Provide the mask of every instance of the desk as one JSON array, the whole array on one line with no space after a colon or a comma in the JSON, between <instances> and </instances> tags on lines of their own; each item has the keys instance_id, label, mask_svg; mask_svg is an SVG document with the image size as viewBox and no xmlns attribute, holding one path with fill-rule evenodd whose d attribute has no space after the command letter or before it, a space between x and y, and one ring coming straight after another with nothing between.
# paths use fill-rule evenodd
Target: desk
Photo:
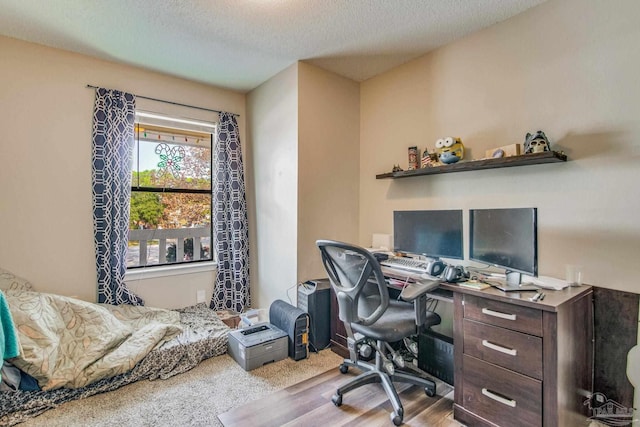
<instances>
[{"instance_id":1,"label":"desk","mask_svg":"<svg viewBox=\"0 0 640 427\"><path fill-rule=\"evenodd\" d=\"M443 288L454 292L454 418L467 425L496 426L564 426L583 425L588 416L584 402L592 390L593 344L593 293L590 285L556 291L545 291L547 297L541 302L528 301L533 292L505 293L494 288L479 290L461 287L454 284L442 284Z\"/></svg>"},{"instance_id":2,"label":"desk","mask_svg":"<svg viewBox=\"0 0 640 427\"><path fill-rule=\"evenodd\" d=\"M589 415L584 402L593 389L592 371L593 367L593 291L589 285L557 291L545 290L546 298L539 302L531 302L532 291L506 293L494 288L479 290L442 282L439 288L453 293L454 381L454 418L467 425L494 426L565 426L582 425ZM435 290L429 296L438 296ZM391 272L382 270L385 276Z\"/></svg>"}]
</instances>

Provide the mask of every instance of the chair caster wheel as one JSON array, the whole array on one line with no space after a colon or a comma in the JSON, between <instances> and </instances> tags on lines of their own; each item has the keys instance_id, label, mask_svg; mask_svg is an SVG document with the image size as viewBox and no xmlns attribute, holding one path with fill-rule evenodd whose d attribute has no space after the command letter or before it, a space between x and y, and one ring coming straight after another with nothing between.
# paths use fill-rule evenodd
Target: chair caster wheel
<instances>
[{"instance_id":1,"label":"chair caster wheel","mask_svg":"<svg viewBox=\"0 0 640 427\"><path fill-rule=\"evenodd\" d=\"M331 399L334 404L334 405L338 407L342 405L342 395L340 394L334 394Z\"/></svg>"},{"instance_id":2,"label":"chair caster wheel","mask_svg":"<svg viewBox=\"0 0 640 427\"><path fill-rule=\"evenodd\" d=\"M390 416L391 420L395 426L399 426L403 424L403 418L402 414L398 414L392 413Z\"/></svg>"},{"instance_id":3,"label":"chair caster wheel","mask_svg":"<svg viewBox=\"0 0 640 427\"><path fill-rule=\"evenodd\" d=\"M341 364L339 368L339 369L342 374L346 374L347 373L349 368L348 365L344 364Z\"/></svg>"},{"instance_id":4,"label":"chair caster wheel","mask_svg":"<svg viewBox=\"0 0 640 427\"><path fill-rule=\"evenodd\" d=\"M423 390L425 390L425 394L430 397L431 397L435 396L436 392L436 391L435 387L428 386Z\"/></svg>"}]
</instances>

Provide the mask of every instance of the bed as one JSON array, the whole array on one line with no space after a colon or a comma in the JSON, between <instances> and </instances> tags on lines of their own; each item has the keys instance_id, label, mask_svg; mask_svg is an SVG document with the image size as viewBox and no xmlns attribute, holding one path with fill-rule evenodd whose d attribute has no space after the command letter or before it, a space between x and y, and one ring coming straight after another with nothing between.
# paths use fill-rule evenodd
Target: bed
<instances>
[{"instance_id":1,"label":"bed","mask_svg":"<svg viewBox=\"0 0 640 427\"><path fill-rule=\"evenodd\" d=\"M9 361L24 374L36 380L40 390L0 391L0 425L15 425L66 402L113 390L139 380L165 379L189 370L205 359L226 353L227 347L227 334L230 329L215 313L204 304L173 310L146 307L122 306L89 303L65 296L35 292L31 284L0 268L0 287L8 303L22 349L20 356Z\"/></svg>"}]
</instances>

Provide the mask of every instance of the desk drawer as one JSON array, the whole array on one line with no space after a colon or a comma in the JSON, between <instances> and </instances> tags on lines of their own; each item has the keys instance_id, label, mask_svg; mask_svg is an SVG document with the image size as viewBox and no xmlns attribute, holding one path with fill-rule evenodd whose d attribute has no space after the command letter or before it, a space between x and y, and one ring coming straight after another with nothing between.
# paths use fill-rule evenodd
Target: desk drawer
<instances>
[{"instance_id":1,"label":"desk drawer","mask_svg":"<svg viewBox=\"0 0 640 427\"><path fill-rule=\"evenodd\" d=\"M542 381L542 338L498 327L485 324L464 318L463 325L464 337L463 352L477 358L538 379Z\"/></svg>"},{"instance_id":2,"label":"desk drawer","mask_svg":"<svg viewBox=\"0 0 640 427\"><path fill-rule=\"evenodd\" d=\"M542 336L542 311L535 309L469 295L464 295L464 317L485 323L518 331L538 336Z\"/></svg>"},{"instance_id":3,"label":"desk drawer","mask_svg":"<svg viewBox=\"0 0 640 427\"><path fill-rule=\"evenodd\" d=\"M463 405L465 409L499 426L542 426L542 382L463 354Z\"/></svg>"}]
</instances>

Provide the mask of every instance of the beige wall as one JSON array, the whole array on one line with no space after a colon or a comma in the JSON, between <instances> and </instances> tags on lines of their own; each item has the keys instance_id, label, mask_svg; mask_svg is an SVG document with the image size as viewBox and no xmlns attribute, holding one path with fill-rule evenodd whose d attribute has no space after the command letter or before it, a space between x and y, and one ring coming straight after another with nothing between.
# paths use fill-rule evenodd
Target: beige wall
<instances>
[{"instance_id":1,"label":"beige wall","mask_svg":"<svg viewBox=\"0 0 640 427\"><path fill-rule=\"evenodd\" d=\"M359 84L353 81L305 63L299 63L299 122L298 189L298 282L326 276L315 241L319 239L329 239L353 242L358 240L359 185Z\"/></svg>"},{"instance_id":2,"label":"beige wall","mask_svg":"<svg viewBox=\"0 0 640 427\"><path fill-rule=\"evenodd\" d=\"M238 113L241 139L244 135L245 95L238 93L84 56L0 36L2 63L0 70L0 158L2 162L0 173L0 265L33 282L38 290L76 296L91 301L96 300L96 283L92 220L91 171L91 138L94 91L86 88L87 84L123 90L155 98ZM130 286L145 299L149 306L178 307L196 303L196 289L212 290L214 272L208 272L137 281ZM211 120L216 115L155 102L139 100L139 106L160 112Z\"/></svg>"},{"instance_id":3,"label":"beige wall","mask_svg":"<svg viewBox=\"0 0 640 427\"><path fill-rule=\"evenodd\" d=\"M252 182L255 189L255 222L252 247L256 256L252 258L252 306L267 309L275 299L281 299L296 305L295 285L301 281L325 276L315 241L321 238L357 240L358 201L359 85L355 82L305 63L295 63L248 94L247 99L248 123L251 157L254 163L252 169Z\"/></svg>"},{"instance_id":4,"label":"beige wall","mask_svg":"<svg viewBox=\"0 0 640 427\"><path fill-rule=\"evenodd\" d=\"M248 94L247 101L249 140L249 154L253 162L251 184L255 190L250 209L255 212L250 239L252 249L251 270L252 307L268 308L273 300L280 299L287 301L287 289L296 285L297 245L298 166L298 68L295 63Z\"/></svg>"},{"instance_id":5,"label":"beige wall","mask_svg":"<svg viewBox=\"0 0 640 427\"><path fill-rule=\"evenodd\" d=\"M637 292L634 276L640 251L640 222L636 219L640 204L638 185L640 152L640 86L637 73L640 68L640 27L636 21L640 13L640 2L630 0L611 2L574 0L551 1L361 84L360 193L360 243L369 245L372 232L392 233L392 211L396 209L465 209L465 222L469 208L537 206L539 212L539 274L564 278L565 264L583 264L584 280L595 285ZM395 162L407 168L407 147L414 145L433 150L436 138L449 135L462 138L470 158L480 158L486 149L524 141L525 133L544 129L555 150L563 150L570 159L565 163L418 177L400 180L375 180L375 174L389 171Z\"/></svg>"}]
</instances>

